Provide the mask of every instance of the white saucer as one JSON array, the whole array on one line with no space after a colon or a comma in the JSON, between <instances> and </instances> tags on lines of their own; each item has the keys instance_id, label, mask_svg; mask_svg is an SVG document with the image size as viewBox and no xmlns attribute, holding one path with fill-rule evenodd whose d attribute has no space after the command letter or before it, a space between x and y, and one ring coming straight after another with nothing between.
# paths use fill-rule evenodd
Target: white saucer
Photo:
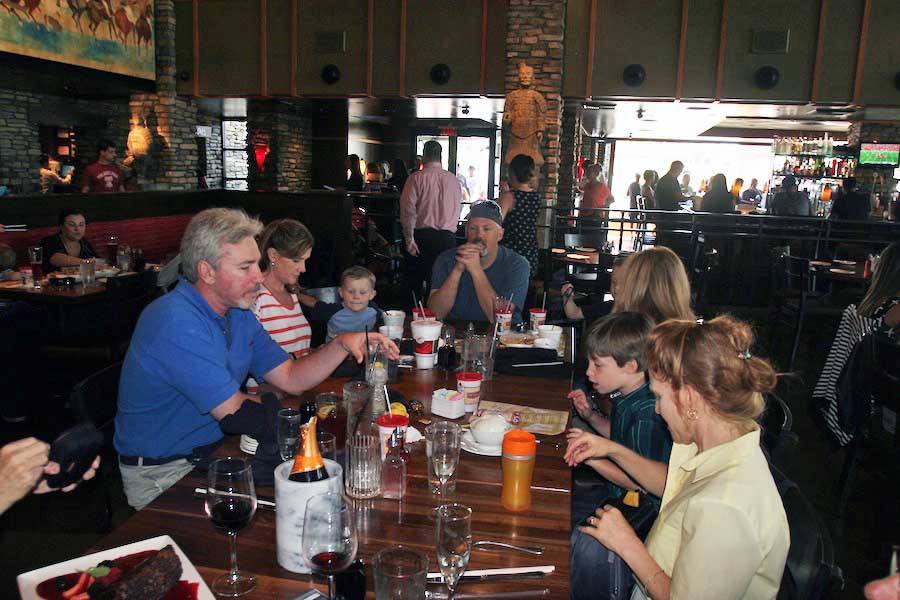
<instances>
[{"instance_id":1,"label":"white saucer","mask_svg":"<svg viewBox=\"0 0 900 600\"><path fill-rule=\"evenodd\" d=\"M502 455L502 446L483 446L478 443L471 432L467 431L461 436L460 447L467 452L479 455L495 457L498 457Z\"/></svg>"}]
</instances>

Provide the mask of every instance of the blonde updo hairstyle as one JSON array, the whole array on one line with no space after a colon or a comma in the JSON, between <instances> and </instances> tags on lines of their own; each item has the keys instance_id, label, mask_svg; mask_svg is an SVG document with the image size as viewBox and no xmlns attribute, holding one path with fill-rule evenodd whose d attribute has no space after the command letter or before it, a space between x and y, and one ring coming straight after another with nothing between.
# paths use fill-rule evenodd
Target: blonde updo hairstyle
<instances>
[{"instance_id":1,"label":"blonde updo hairstyle","mask_svg":"<svg viewBox=\"0 0 900 600\"><path fill-rule=\"evenodd\" d=\"M654 378L667 382L676 391L690 385L707 403L714 414L746 431L756 428L753 422L763 411L765 404L763 395L774 389L777 381L776 372L766 360L751 356L750 351L754 341L754 335L750 326L729 316L721 316L709 321L669 320L652 329L648 342L648 362L650 371Z\"/></svg>"},{"instance_id":2,"label":"blonde updo hairstyle","mask_svg":"<svg viewBox=\"0 0 900 600\"><path fill-rule=\"evenodd\" d=\"M660 246L647 249L628 257L622 267L613 312L638 312L658 323L671 319L686 319L693 320L695 316L691 308L690 285L686 272L681 260L670 248Z\"/></svg>"}]
</instances>

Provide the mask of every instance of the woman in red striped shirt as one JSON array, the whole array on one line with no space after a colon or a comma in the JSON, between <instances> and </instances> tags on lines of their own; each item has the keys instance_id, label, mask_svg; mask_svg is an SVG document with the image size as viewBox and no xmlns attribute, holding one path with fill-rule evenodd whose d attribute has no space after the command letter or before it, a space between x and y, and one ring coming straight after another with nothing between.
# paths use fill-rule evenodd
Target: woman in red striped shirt
<instances>
[{"instance_id":1,"label":"woman in red striped shirt","mask_svg":"<svg viewBox=\"0 0 900 600\"><path fill-rule=\"evenodd\" d=\"M252 309L263 327L278 344L295 359L308 354L310 350L311 330L298 302L298 276L305 271L305 262L310 256L314 241L312 234L305 226L296 220L282 219L270 223L263 232L260 240L261 260L260 267L264 275L264 280ZM250 377L247 383L248 393L253 393L257 385Z\"/></svg>"}]
</instances>

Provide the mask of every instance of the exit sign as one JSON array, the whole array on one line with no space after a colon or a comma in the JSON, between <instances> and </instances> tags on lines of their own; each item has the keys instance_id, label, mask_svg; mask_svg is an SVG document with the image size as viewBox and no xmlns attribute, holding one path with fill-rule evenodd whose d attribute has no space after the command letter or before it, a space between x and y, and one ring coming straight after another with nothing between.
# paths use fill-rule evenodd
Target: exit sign
<instances>
[{"instance_id":1,"label":"exit sign","mask_svg":"<svg viewBox=\"0 0 900 600\"><path fill-rule=\"evenodd\" d=\"M456 128L454 127L445 127L441 129L441 135L444 136L456 136Z\"/></svg>"}]
</instances>

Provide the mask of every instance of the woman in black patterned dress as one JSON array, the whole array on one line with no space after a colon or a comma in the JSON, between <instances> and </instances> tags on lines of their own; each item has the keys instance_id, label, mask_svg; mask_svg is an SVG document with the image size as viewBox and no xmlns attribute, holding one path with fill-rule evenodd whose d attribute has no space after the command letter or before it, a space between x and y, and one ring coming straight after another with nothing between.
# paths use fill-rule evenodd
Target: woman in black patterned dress
<instances>
[{"instance_id":1,"label":"woman in black patterned dress","mask_svg":"<svg viewBox=\"0 0 900 600\"><path fill-rule=\"evenodd\" d=\"M502 244L526 258L530 264L532 277L536 273L538 266L538 252L536 230L537 217L540 206L540 197L534 189L536 183L535 164L531 157L522 154L514 156L510 164L510 189L502 192L499 201L504 220L504 235Z\"/></svg>"}]
</instances>

